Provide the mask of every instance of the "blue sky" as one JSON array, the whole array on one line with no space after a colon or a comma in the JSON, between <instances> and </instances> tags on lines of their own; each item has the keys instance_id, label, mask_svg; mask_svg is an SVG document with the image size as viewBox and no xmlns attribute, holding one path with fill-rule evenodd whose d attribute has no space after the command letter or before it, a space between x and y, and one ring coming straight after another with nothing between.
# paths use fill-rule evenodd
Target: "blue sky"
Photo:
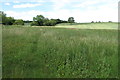
<instances>
[{"instance_id":1,"label":"blue sky","mask_svg":"<svg viewBox=\"0 0 120 80\"><path fill-rule=\"evenodd\" d=\"M53 18L55 19L59 18L63 20L67 20L69 16L70 17L74 17L76 22L83 22L100 21L105 21L103 22L110 21L117 22L118 20L118 0L29 0L31 1L27 0L23 1L19 0L3 0L2 2L2 6L1 10L5 12L7 15L8 16L14 17L16 19L31 20L37 15L42 15L49 18L49 19Z\"/></svg>"}]
</instances>

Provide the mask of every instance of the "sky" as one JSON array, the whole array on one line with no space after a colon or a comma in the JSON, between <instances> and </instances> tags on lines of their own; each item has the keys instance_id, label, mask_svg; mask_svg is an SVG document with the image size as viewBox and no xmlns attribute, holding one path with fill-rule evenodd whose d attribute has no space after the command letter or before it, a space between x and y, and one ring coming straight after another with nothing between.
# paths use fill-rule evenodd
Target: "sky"
<instances>
[{"instance_id":1,"label":"sky","mask_svg":"<svg viewBox=\"0 0 120 80\"><path fill-rule=\"evenodd\" d=\"M50 19L58 19L58 18L62 20L68 20L69 17L74 17L75 21L78 22L88 22L95 21L107 22L109 21L118 22L118 4L119 0L24 0L1 0L0 4L1 4L2 8L1 6L0 11L4 11L7 15L8 16L14 17L15 19L32 20L33 20L33 16L34 17L37 15L42 15Z\"/></svg>"}]
</instances>

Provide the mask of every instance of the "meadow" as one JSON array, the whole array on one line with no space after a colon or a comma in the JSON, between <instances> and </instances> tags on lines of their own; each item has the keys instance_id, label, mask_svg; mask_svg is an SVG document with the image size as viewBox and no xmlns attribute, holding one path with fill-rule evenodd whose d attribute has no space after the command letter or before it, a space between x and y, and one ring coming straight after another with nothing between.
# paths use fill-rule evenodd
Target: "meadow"
<instances>
[{"instance_id":1,"label":"meadow","mask_svg":"<svg viewBox=\"0 0 120 80\"><path fill-rule=\"evenodd\" d=\"M76 23L78 24L74 23L70 24L72 23L64 23L56 25L56 27L61 28L61 27L64 28L72 28L85 29L118 29L118 23L113 22L115 23L104 22L100 22L102 23Z\"/></svg>"},{"instance_id":2,"label":"meadow","mask_svg":"<svg viewBox=\"0 0 120 80\"><path fill-rule=\"evenodd\" d=\"M2 41L2 46L3 52L2 54L3 58L3 62L2 66L3 66L2 70L3 78L117 78L118 76L118 31L114 29L83 29L67 28L47 27L32 27L12 26L3 26L2 29L2 36L3 34ZM109 24L107 28L111 27Z\"/></svg>"}]
</instances>

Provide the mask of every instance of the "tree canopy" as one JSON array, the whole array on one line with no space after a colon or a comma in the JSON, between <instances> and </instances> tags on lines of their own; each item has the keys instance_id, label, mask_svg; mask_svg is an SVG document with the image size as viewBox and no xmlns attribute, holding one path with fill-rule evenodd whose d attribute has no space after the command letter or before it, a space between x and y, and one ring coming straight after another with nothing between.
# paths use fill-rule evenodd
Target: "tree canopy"
<instances>
[{"instance_id":1,"label":"tree canopy","mask_svg":"<svg viewBox=\"0 0 120 80\"><path fill-rule=\"evenodd\" d=\"M73 17L69 17L68 20L69 23L74 23L74 21L75 21Z\"/></svg>"},{"instance_id":2,"label":"tree canopy","mask_svg":"<svg viewBox=\"0 0 120 80\"><path fill-rule=\"evenodd\" d=\"M17 20L12 17L7 17L5 13L2 11L0 11L0 20L1 18L0 22L1 24L8 25L24 25L24 23L28 23L32 25L32 26L36 25L34 26L55 26L56 24L63 23L74 23L74 21L75 21L73 17L69 17L68 20L68 21L57 19L49 19L45 17L42 15L38 15L35 17L33 17L33 21L25 21L21 19L19 19Z\"/></svg>"},{"instance_id":3,"label":"tree canopy","mask_svg":"<svg viewBox=\"0 0 120 80\"><path fill-rule=\"evenodd\" d=\"M46 18L42 15L38 15L35 17L33 17L33 23L32 21L31 25L42 26L55 26L57 24L62 23L66 23L68 21L64 21L59 19L50 19Z\"/></svg>"},{"instance_id":4,"label":"tree canopy","mask_svg":"<svg viewBox=\"0 0 120 80\"><path fill-rule=\"evenodd\" d=\"M0 12L0 20L1 18L0 23L1 23L5 25L12 25L15 21L16 20L12 17L7 17L5 13L1 11Z\"/></svg>"},{"instance_id":5,"label":"tree canopy","mask_svg":"<svg viewBox=\"0 0 120 80\"><path fill-rule=\"evenodd\" d=\"M14 24L15 25L24 25L24 21L21 19L19 19L15 21Z\"/></svg>"}]
</instances>

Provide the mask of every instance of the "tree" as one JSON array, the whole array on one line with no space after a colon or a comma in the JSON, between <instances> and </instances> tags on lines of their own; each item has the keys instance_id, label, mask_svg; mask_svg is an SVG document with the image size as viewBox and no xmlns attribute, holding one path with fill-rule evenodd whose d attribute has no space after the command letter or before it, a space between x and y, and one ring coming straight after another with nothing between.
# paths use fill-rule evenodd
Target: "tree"
<instances>
[{"instance_id":1,"label":"tree","mask_svg":"<svg viewBox=\"0 0 120 80\"><path fill-rule=\"evenodd\" d=\"M108 21L110 23L113 21Z\"/></svg>"},{"instance_id":2,"label":"tree","mask_svg":"<svg viewBox=\"0 0 120 80\"><path fill-rule=\"evenodd\" d=\"M73 17L69 17L68 20L69 23L74 23L74 21L75 21Z\"/></svg>"},{"instance_id":3,"label":"tree","mask_svg":"<svg viewBox=\"0 0 120 80\"><path fill-rule=\"evenodd\" d=\"M51 19L50 22L50 26L55 26L57 22L56 19Z\"/></svg>"},{"instance_id":4,"label":"tree","mask_svg":"<svg viewBox=\"0 0 120 80\"><path fill-rule=\"evenodd\" d=\"M1 18L0 23L5 24L6 22L6 18L7 20L6 15L4 12L0 11L0 20Z\"/></svg>"},{"instance_id":5,"label":"tree","mask_svg":"<svg viewBox=\"0 0 120 80\"><path fill-rule=\"evenodd\" d=\"M19 19L15 21L14 24L15 25L24 25L24 21L21 19Z\"/></svg>"},{"instance_id":6,"label":"tree","mask_svg":"<svg viewBox=\"0 0 120 80\"><path fill-rule=\"evenodd\" d=\"M101 21L98 22L101 23Z\"/></svg>"},{"instance_id":7,"label":"tree","mask_svg":"<svg viewBox=\"0 0 120 80\"><path fill-rule=\"evenodd\" d=\"M5 25L12 25L14 23L15 19L12 17L6 17L6 14L4 12L0 11L0 20L1 18L0 23L1 23Z\"/></svg>"},{"instance_id":8,"label":"tree","mask_svg":"<svg viewBox=\"0 0 120 80\"><path fill-rule=\"evenodd\" d=\"M33 17L33 21L35 21L40 25L38 26L43 26L43 25L45 18L45 17L41 15L37 15L36 17Z\"/></svg>"},{"instance_id":9,"label":"tree","mask_svg":"<svg viewBox=\"0 0 120 80\"><path fill-rule=\"evenodd\" d=\"M37 21L33 21L32 23L31 21L31 26L39 26L38 22Z\"/></svg>"},{"instance_id":10,"label":"tree","mask_svg":"<svg viewBox=\"0 0 120 80\"><path fill-rule=\"evenodd\" d=\"M50 26L50 20L47 18L45 18L43 24L45 26Z\"/></svg>"},{"instance_id":11,"label":"tree","mask_svg":"<svg viewBox=\"0 0 120 80\"><path fill-rule=\"evenodd\" d=\"M90 22L93 23L94 23L94 21Z\"/></svg>"},{"instance_id":12,"label":"tree","mask_svg":"<svg viewBox=\"0 0 120 80\"><path fill-rule=\"evenodd\" d=\"M56 24L62 23L62 20L58 19L56 19Z\"/></svg>"},{"instance_id":13,"label":"tree","mask_svg":"<svg viewBox=\"0 0 120 80\"><path fill-rule=\"evenodd\" d=\"M12 25L15 21L16 20L12 17L6 17L6 23L4 24L8 25Z\"/></svg>"},{"instance_id":14,"label":"tree","mask_svg":"<svg viewBox=\"0 0 120 80\"><path fill-rule=\"evenodd\" d=\"M57 20L55 19L50 19L50 20L47 18L45 19L43 24L45 25L43 26L55 26L57 22Z\"/></svg>"}]
</instances>

